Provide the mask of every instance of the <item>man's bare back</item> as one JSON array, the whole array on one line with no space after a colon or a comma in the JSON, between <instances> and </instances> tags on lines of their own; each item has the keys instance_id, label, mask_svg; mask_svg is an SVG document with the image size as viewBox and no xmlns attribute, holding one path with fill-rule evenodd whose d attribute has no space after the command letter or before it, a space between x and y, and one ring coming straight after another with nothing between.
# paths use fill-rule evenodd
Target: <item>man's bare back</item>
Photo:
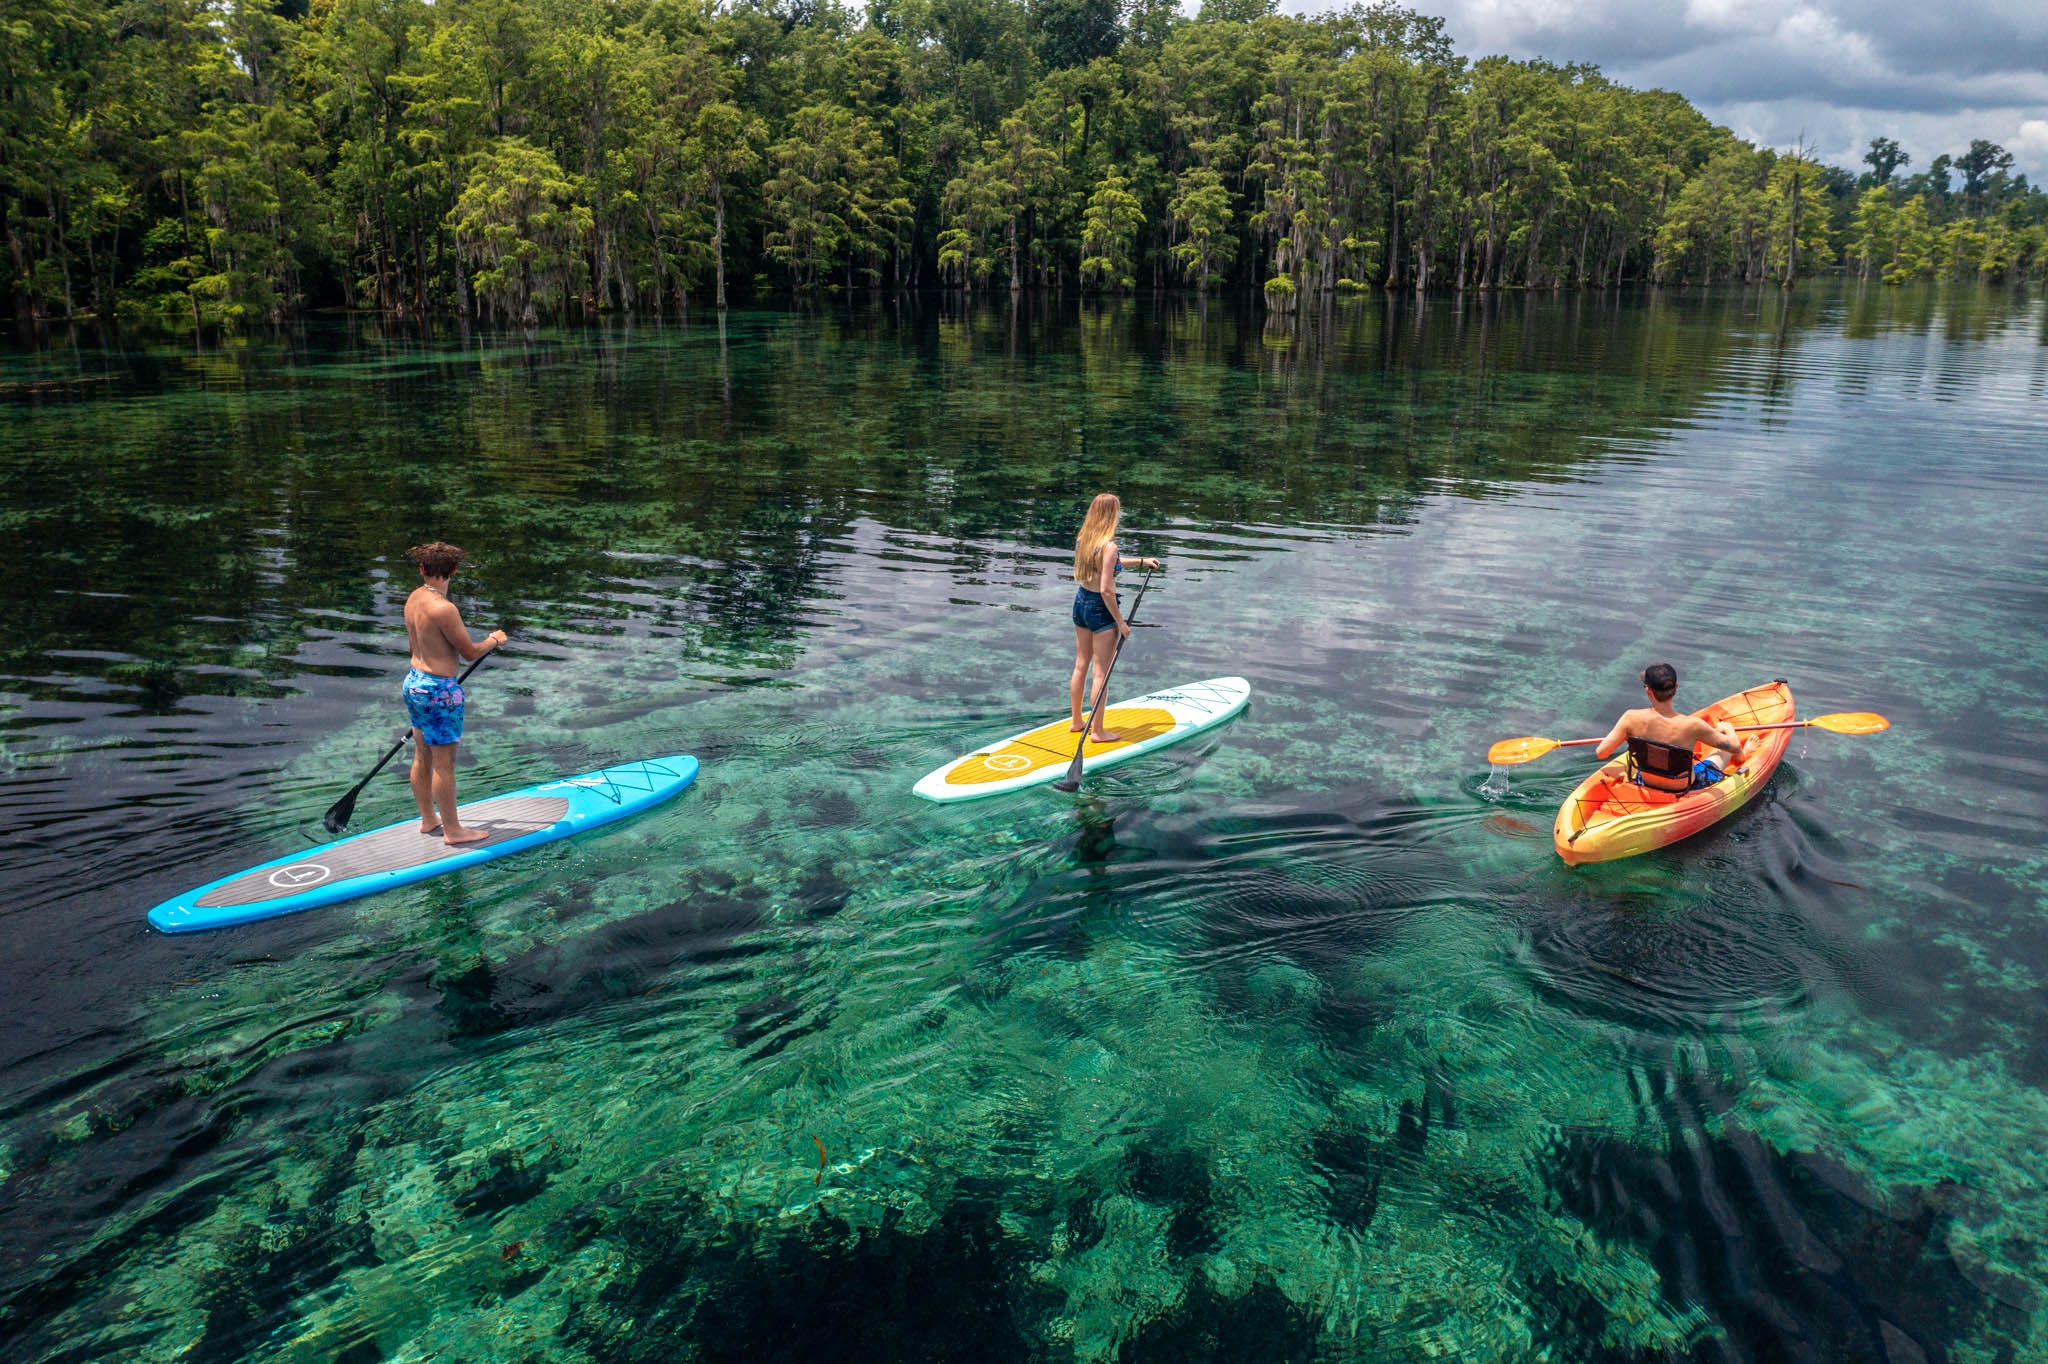
<instances>
[{"instance_id":1,"label":"man's bare back","mask_svg":"<svg viewBox=\"0 0 2048 1364\"><path fill-rule=\"evenodd\" d=\"M446 590L423 584L410 594L404 608L404 617L411 654L411 667L440 676L455 676L459 671L461 662L479 657L496 642L495 636L480 647L471 641L458 609L445 595Z\"/></svg>"},{"instance_id":2,"label":"man's bare back","mask_svg":"<svg viewBox=\"0 0 2048 1364\"><path fill-rule=\"evenodd\" d=\"M1743 737L1727 722L1710 723L1694 715L1678 713L1675 708L1676 672L1667 664L1653 664L1643 672L1644 690L1652 705L1625 711L1595 749L1595 756L1603 762L1625 747L1631 738L1687 750L1701 744L1726 756L1726 761L1739 759L1743 749Z\"/></svg>"},{"instance_id":3,"label":"man's bare back","mask_svg":"<svg viewBox=\"0 0 2048 1364\"><path fill-rule=\"evenodd\" d=\"M1642 738L1654 743L1686 748L1701 744L1732 754L1741 742L1731 729L1724 735L1724 726L1717 726L1692 715L1673 712L1663 714L1653 706L1625 711L1608 737L1615 741L1611 749L1605 739L1595 755L1604 758L1625 744L1628 738Z\"/></svg>"}]
</instances>

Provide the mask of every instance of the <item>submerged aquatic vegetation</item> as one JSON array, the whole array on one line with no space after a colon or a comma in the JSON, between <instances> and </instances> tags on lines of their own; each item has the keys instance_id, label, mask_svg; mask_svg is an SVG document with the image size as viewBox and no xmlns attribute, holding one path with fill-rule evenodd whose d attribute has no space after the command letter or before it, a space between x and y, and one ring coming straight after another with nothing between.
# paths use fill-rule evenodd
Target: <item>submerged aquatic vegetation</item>
<instances>
[{"instance_id":1,"label":"submerged aquatic vegetation","mask_svg":"<svg viewBox=\"0 0 2048 1364\"><path fill-rule=\"evenodd\" d=\"M1573 369L1563 315L1490 313L1484 341L1428 309L1397 359L1378 311L1277 349L1222 309L1133 338L1129 320L1035 321L1023 360L983 313L866 332L832 319L750 319L732 329L733 437L708 335L646 332L597 365L570 339L463 360L422 348L417 390L387 390L388 366L335 365L313 410L280 403L248 355L248 449L179 413L188 390L135 398L137 446L110 441L102 479L8 488L82 545L116 606L59 602L51 632L0 612L20 713L6 808L49 822L6 857L22 922L68 924L66 943L24 934L11 986L30 1002L0 1110L0 1245L0 1321L25 1358L666 1360L796 1352L896 1357L1479 1359L1768 1356L1797 1342L1842 1357L2026 1358L2048 1351L2037 986L2045 967L2038 774L2010 757L2044 715L2025 561L1984 568L1982 539L2024 546L2042 508L2024 396L2037 304L1965 339L1987 377L1974 405L1927 404L1913 337L1854 339L1809 316L1758 340L1733 302L1684 313ZM462 590L478 629L517 613L524 650L477 674L463 787L481 793L648 752L696 751L705 775L676 805L643 820L351 905L187 942L138 935L148 899L289 846L386 740L396 586L363 573L379 540L327 504L355 486L366 519L417 515L407 428L447 423L452 534L495 548ZM1804 710L1883 709L1891 734L1805 740L1741 819L1657 857L1567 871L1543 836L1583 765L1552 753L1486 797L1486 744L1610 719L1643 656L1673 656L1704 695L1785 674ZM1228 727L1089 781L1083 792L936 809L909 796L917 774L1062 704L1072 509L1106 482L1132 507L1132 543L1169 560L1118 676L1130 690L1242 672L1255 699ZM177 662L178 714L161 714L95 654L160 571L194 599L270 520L288 549L222 620L147 624L137 657L299 639L255 662L273 696ZM141 446L181 427L242 529L191 533L147 567L100 525L163 478ZM358 827L404 816L411 799L396 774L366 792ZM366 442L300 461L291 441L353 420ZM45 438L61 463L101 426L66 408ZM1681 548L1646 539L1675 498L1695 509ZM130 886L79 890L76 866L129 866ZM97 737L65 752L55 736L81 715Z\"/></svg>"}]
</instances>

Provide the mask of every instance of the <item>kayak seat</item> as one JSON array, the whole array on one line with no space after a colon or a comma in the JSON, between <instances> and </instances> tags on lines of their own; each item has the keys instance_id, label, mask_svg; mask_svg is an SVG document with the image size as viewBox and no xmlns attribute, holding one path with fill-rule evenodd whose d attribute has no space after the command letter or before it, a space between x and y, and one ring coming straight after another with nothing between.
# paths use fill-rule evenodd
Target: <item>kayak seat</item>
<instances>
[{"instance_id":1,"label":"kayak seat","mask_svg":"<svg viewBox=\"0 0 2048 1364\"><path fill-rule=\"evenodd\" d=\"M1673 794L1683 794L1694 788L1694 754L1692 748L1665 744L1632 736L1628 741L1627 775L1629 779L1650 790Z\"/></svg>"}]
</instances>

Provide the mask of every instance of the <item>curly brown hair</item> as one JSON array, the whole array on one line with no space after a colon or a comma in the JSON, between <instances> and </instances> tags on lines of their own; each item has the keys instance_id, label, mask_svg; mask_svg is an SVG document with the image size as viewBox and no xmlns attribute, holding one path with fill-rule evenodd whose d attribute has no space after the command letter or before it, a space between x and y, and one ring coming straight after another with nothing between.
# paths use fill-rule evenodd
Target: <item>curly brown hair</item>
<instances>
[{"instance_id":1,"label":"curly brown hair","mask_svg":"<svg viewBox=\"0 0 2048 1364\"><path fill-rule=\"evenodd\" d=\"M427 577L446 578L452 576L466 556L466 552L458 546L444 542L436 541L412 547L406 553L406 557L416 564Z\"/></svg>"}]
</instances>

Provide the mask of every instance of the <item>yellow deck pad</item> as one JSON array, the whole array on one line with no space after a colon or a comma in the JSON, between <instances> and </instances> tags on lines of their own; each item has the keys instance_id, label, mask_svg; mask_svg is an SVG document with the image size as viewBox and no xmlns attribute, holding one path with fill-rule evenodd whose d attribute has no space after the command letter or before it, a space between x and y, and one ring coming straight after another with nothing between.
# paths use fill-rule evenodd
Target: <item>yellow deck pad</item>
<instances>
[{"instance_id":1,"label":"yellow deck pad","mask_svg":"<svg viewBox=\"0 0 2048 1364\"><path fill-rule=\"evenodd\" d=\"M1008 780L1048 767L1067 765L1073 758L1076 737L1064 718L1017 737L992 752L966 757L945 776L946 785L975 785ZM1084 759L1157 737L1173 729L1177 723L1172 713L1157 707L1109 707L1103 727L1120 736L1112 743L1086 742Z\"/></svg>"}]
</instances>

